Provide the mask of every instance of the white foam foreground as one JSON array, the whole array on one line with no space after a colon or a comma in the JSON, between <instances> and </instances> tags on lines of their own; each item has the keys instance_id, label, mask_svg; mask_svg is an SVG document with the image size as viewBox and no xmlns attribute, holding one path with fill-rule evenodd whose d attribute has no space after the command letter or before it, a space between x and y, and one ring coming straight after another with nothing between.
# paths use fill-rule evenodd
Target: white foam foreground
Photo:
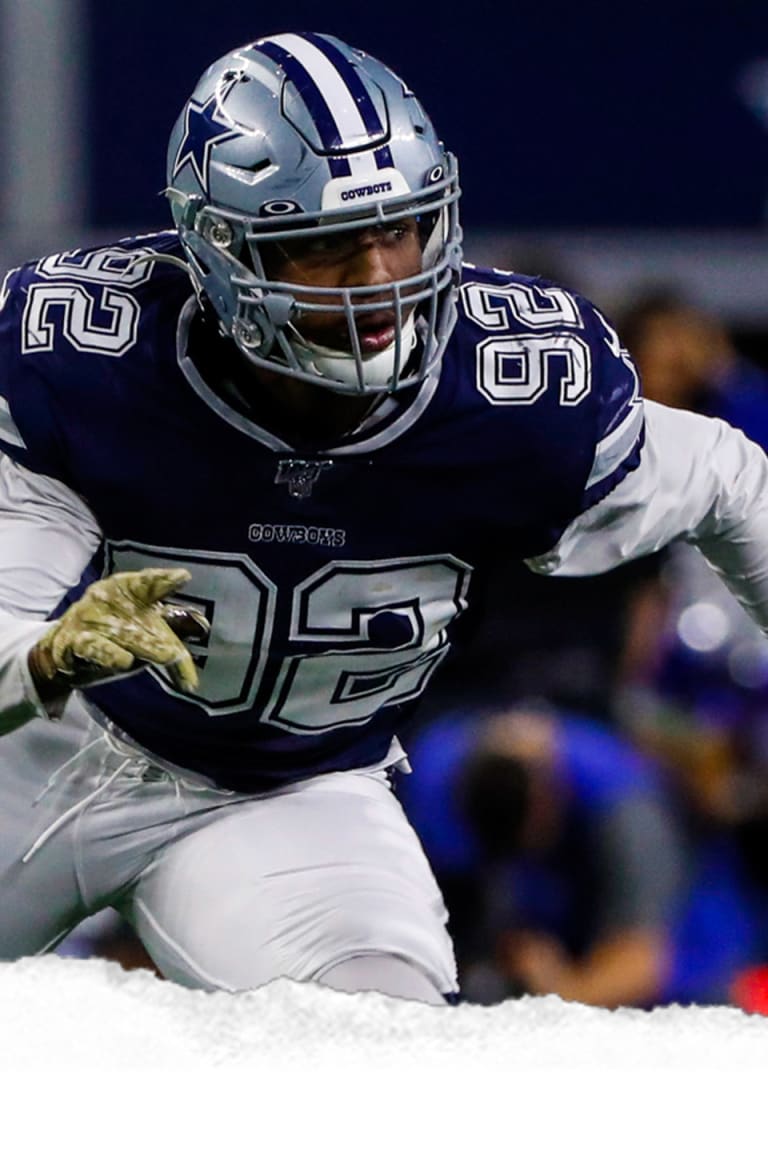
<instances>
[{"instance_id":1,"label":"white foam foreground","mask_svg":"<svg viewBox=\"0 0 768 1152\"><path fill-rule=\"evenodd\" d=\"M484 1124L502 1146L529 1147L513 1139L523 1121L538 1127L537 1149L550 1147L541 1137L559 1131L578 1145L579 1107L589 1110L590 1147L615 1147L617 1130L603 1146L597 1137L608 1110L630 1092L632 1113L622 1124L622 1147L644 1132L639 1148L672 1147L669 1119L660 1146L652 1128L667 1093L681 1136L706 1148L706 1137L733 1140L739 1123L748 1119L750 1102L764 1100L768 1065L768 1019L723 1007L609 1011L564 1003L555 997L527 998L492 1007L433 1008L368 993L353 996L284 981L241 995L192 991L161 981L146 971L126 972L111 962L48 957L0 965L0 1081L4 1109L14 1101L29 1122L29 1104L7 1087L14 1079L32 1091L34 1123L50 1121L56 1146L148 1149L166 1146L156 1122L154 1141L122 1122L154 1100L170 1108L169 1122L184 1151L212 1146L231 1147L223 1128L246 1109L254 1138L237 1142L246 1148L391 1148L393 1139L405 1150L482 1148ZM67 1091L56 1107L56 1086L77 1085L75 1125L61 1115L76 1104ZM345 1144L343 1128L364 1109L366 1128ZM116 1092L116 1115L96 1123L94 1110ZM284 1134L279 1141L263 1139L270 1114ZM419 1127L404 1119L410 1107L420 1116ZM695 1111L686 1110L687 1083L695 1100Z\"/></svg>"}]
</instances>

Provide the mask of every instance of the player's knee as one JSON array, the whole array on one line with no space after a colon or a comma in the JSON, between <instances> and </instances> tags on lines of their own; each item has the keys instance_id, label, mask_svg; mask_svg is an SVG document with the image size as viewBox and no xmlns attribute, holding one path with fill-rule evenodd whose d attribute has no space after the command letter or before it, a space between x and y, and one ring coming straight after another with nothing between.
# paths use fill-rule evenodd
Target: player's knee
<instances>
[{"instance_id":1,"label":"player's knee","mask_svg":"<svg viewBox=\"0 0 768 1152\"><path fill-rule=\"evenodd\" d=\"M444 995L456 990L456 971L452 945L444 924L421 909L418 915L409 904L380 900L374 917L363 907L349 907L343 911L336 909L323 918L322 929L309 952L317 960L313 971L304 968L301 978L318 980L344 991L376 990L387 994L434 1003L444 1003Z\"/></svg>"},{"instance_id":2,"label":"player's knee","mask_svg":"<svg viewBox=\"0 0 768 1152\"><path fill-rule=\"evenodd\" d=\"M339 962L328 969L318 977L318 982L336 990L350 993L368 991L376 991L386 995L441 1006L446 1003L446 997L433 981L412 963L400 957L381 953L373 953L354 957Z\"/></svg>"}]
</instances>

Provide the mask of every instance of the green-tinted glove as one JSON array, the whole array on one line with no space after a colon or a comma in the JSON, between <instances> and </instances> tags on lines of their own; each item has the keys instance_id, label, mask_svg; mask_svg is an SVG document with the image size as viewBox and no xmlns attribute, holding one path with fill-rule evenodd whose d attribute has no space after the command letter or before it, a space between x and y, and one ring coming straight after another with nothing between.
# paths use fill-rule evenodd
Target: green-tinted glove
<instances>
[{"instance_id":1,"label":"green-tinted glove","mask_svg":"<svg viewBox=\"0 0 768 1152\"><path fill-rule=\"evenodd\" d=\"M198 685L198 676L191 654L180 638L203 638L209 630L204 616L193 609L163 603L163 598L177 591L191 576L185 569L148 568L134 572L118 573L92 584L35 645L29 655L29 667L38 689L79 687L130 670L138 662L164 666L178 689L190 691Z\"/></svg>"}]
</instances>

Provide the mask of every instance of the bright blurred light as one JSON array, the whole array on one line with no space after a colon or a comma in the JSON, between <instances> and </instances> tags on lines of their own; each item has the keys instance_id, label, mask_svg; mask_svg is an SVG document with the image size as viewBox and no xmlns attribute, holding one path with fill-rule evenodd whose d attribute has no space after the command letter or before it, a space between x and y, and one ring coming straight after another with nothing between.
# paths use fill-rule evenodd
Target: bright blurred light
<instances>
[{"instance_id":1,"label":"bright blurred light","mask_svg":"<svg viewBox=\"0 0 768 1152\"><path fill-rule=\"evenodd\" d=\"M677 628L678 637L683 644L697 652L714 652L727 641L730 631L729 619L723 609L717 605L706 601L700 601L685 608L678 619Z\"/></svg>"}]
</instances>

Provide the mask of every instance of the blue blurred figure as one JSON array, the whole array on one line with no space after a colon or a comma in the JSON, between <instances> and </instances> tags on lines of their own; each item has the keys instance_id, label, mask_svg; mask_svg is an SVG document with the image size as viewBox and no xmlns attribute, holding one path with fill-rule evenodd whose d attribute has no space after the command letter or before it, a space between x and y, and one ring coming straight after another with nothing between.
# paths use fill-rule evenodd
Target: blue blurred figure
<instances>
[{"instance_id":1,"label":"blue blurred figure","mask_svg":"<svg viewBox=\"0 0 768 1152\"><path fill-rule=\"evenodd\" d=\"M453 713L434 720L412 741L410 760L414 771L400 783L400 797L421 839L446 894L465 996L475 1002L492 1003L511 995L555 993L565 999L610 1007L621 1005L650 1006L672 1002L725 1003L734 978L759 955L759 919L739 857L727 840L709 839L705 847L687 832L685 815L660 768L599 720L537 708L517 707L501 711Z\"/></svg>"}]
</instances>

